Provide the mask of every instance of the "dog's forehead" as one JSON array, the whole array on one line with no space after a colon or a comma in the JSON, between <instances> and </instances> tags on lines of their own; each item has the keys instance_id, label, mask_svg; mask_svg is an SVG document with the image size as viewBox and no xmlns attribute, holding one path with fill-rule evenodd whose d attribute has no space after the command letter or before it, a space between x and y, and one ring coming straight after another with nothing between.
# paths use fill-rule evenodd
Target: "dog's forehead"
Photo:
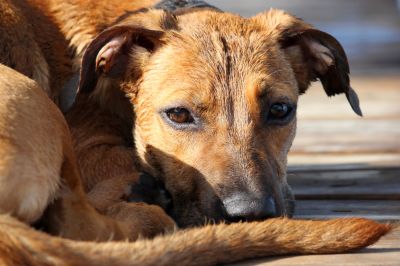
<instances>
[{"instance_id":1,"label":"dog's forehead","mask_svg":"<svg viewBox=\"0 0 400 266\"><path fill-rule=\"evenodd\" d=\"M278 82L282 80L287 83L291 77L294 82L294 78L291 74L292 70L285 57L283 52L280 48L276 35L271 33L270 29L265 29L265 25L261 25L254 20L245 18L234 14L211 11L204 11L183 16L178 19L179 23L181 38L172 38L173 43L177 41L175 48L177 53L186 54L177 63L181 62L185 65L193 65L193 69L188 70L192 73L198 71L204 75L203 80L212 78L211 82L214 88L220 83L228 85L230 90L237 88L239 90L243 89L239 83L247 83L247 79L257 77L259 81ZM203 67L195 66L194 62L199 62Z\"/></svg>"},{"instance_id":2,"label":"dog's forehead","mask_svg":"<svg viewBox=\"0 0 400 266\"><path fill-rule=\"evenodd\" d=\"M295 100L297 96L296 82L290 67L277 43L269 38L259 26L250 20L234 15L220 15L215 12L206 12L208 16L192 18L189 14L180 19L181 31L173 31L167 34L166 43L153 58L148 70L146 79L151 81L151 88L160 98L165 97L162 101L186 102L198 104L205 103L209 105L223 106L229 102L248 109L248 105L242 102L254 101L259 94L265 94L265 89L273 96L286 96Z\"/></svg>"}]
</instances>

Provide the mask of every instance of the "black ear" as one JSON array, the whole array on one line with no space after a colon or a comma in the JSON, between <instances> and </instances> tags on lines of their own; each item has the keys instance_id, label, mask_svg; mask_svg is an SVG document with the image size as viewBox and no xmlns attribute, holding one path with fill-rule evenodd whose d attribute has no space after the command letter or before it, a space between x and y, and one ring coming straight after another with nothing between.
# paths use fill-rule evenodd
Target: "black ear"
<instances>
[{"instance_id":1,"label":"black ear","mask_svg":"<svg viewBox=\"0 0 400 266\"><path fill-rule=\"evenodd\" d=\"M349 67L346 55L340 43L332 36L322 31L308 27L297 27L295 28L290 28L280 34L279 42L284 50L287 57L293 68L299 87L300 93L304 93L307 89L312 81L319 79L321 82L327 95L332 96L338 94L345 93L350 104L355 113L362 116L362 112L359 105L359 100L357 94L350 86L349 71Z\"/></svg>"},{"instance_id":2,"label":"black ear","mask_svg":"<svg viewBox=\"0 0 400 266\"><path fill-rule=\"evenodd\" d=\"M101 75L114 78L123 78L127 70L129 64L135 57L132 51L135 47L143 49L135 49L148 54L153 51L161 44L161 37L165 34L161 31L153 30L127 25L121 26L115 26L106 30L98 35L90 44L85 51L82 61L78 91L80 93L91 93L95 88L98 80Z\"/></svg>"}]
</instances>

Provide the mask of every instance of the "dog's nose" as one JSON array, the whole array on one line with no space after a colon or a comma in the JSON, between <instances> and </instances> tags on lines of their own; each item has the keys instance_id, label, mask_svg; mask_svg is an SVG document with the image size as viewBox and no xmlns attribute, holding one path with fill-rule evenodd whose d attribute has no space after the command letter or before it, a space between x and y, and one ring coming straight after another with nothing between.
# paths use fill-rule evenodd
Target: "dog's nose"
<instances>
[{"instance_id":1,"label":"dog's nose","mask_svg":"<svg viewBox=\"0 0 400 266\"><path fill-rule=\"evenodd\" d=\"M268 196L261 199L257 199L243 194L238 194L223 200L223 204L225 209L225 219L232 222L241 221L250 221L261 220L278 216L277 213L275 202L272 197Z\"/></svg>"}]
</instances>

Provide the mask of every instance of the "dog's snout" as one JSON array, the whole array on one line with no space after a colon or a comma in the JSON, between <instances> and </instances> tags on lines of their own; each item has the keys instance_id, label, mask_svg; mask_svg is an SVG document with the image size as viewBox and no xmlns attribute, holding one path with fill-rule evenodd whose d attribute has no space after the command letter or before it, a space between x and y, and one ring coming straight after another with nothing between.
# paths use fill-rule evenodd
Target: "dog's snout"
<instances>
[{"instance_id":1,"label":"dog's snout","mask_svg":"<svg viewBox=\"0 0 400 266\"><path fill-rule=\"evenodd\" d=\"M239 221L252 221L265 219L274 217L278 216L274 199L270 196L265 197L261 199L254 198L243 194L238 194L223 200L223 204L225 211L225 219L232 222Z\"/></svg>"}]
</instances>

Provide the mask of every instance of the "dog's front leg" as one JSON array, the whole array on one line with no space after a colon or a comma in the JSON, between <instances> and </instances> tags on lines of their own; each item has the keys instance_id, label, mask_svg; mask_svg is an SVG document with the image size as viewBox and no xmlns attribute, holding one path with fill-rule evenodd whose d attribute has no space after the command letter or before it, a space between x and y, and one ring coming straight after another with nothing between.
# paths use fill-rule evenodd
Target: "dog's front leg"
<instances>
[{"instance_id":1,"label":"dog's front leg","mask_svg":"<svg viewBox=\"0 0 400 266\"><path fill-rule=\"evenodd\" d=\"M136 175L107 179L99 183L86 196L80 187L74 187L70 184L62 188L61 196L53 203L49 207L46 211L41 224L45 229L49 233L76 240L102 241L117 240L128 240L133 241L140 237L151 238L157 235L171 231L175 229L175 223L164 211L161 207L143 202L128 202Z\"/></svg>"},{"instance_id":2,"label":"dog's front leg","mask_svg":"<svg viewBox=\"0 0 400 266\"><path fill-rule=\"evenodd\" d=\"M151 176L142 174L133 173L133 174L108 179L98 183L87 195L89 201L100 213L121 223L128 229L129 240L134 240L139 236L149 238L166 232L171 231L175 228L175 223L164 211L170 203L169 197L165 194L165 190L154 181Z\"/></svg>"}]
</instances>

